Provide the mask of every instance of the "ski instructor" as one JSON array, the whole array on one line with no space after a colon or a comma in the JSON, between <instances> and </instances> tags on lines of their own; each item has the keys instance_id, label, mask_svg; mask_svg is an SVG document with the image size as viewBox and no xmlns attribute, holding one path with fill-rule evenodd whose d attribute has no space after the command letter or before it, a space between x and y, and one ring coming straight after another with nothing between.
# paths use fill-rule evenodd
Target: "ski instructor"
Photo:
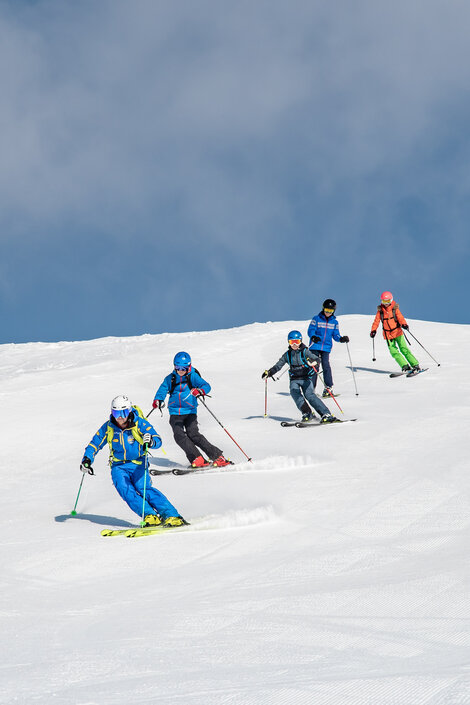
<instances>
[{"instance_id":1,"label":"ski instructor","mask_svg":"<svg viewBox=\"0 0 470 705\"><path fill-rule=\"evenodd\" d=\"M162 444L161 438L150 423L143 416L139 408L132 405L127 396L121 394L112 400L110 417L99 429L86 447L80 468L83 473L94 475L92 464L97 453L108 443L110 451L109 463L111 468L111 476L114 486L121 497L138 516L144 515L145 526L154 526L161 525L166 527L179 526L187 523L179 514L176 509L161 492L152 486L145 460L146 446L150 448L159 448Z\"/></svg>"}]
</instances>

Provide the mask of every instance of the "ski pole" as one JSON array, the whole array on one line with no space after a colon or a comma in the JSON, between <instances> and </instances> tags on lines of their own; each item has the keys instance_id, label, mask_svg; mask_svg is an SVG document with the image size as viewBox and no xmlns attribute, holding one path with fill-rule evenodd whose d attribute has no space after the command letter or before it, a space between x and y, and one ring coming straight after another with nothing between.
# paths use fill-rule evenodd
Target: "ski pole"
<instances>
[{"instance_id":1,"label":"ski pole","mask_svg":"<svg viewBox=\"0 0 470 705\"><path fill-rule=\"evenodd\" d=\"M145 443L143 447L144 451L144 483L143 496L142 515L140 524L143 528L145 524L144 518L145 514L146 492L147 476L148 464L147 457L148 445Z\"/></svg>"},{"instance_id":2,"label":"ski pole","mask_svg":"<svg viewBox=\"0 0 470 705\"><path fill-rule=\"evenodd\" d=\"M76 516L77 512L76 513L76 508L80 494L85 476L86 473L83 473L82 476L77 496L73 510L71 511L71 515L74 516Z\"/></svg>"},{"instance_id":3,"label":"ski pole","mask_svg":"<svg viewBox=\"0 0 470 705\"><path fill-rule=\"evenodd\" d=\"M277 381L287 372L289 368L287 366L286 369L277 377L273 377L274 380Z\"/></svg>"},{"instance_id":4,"label":"ski pole","mask_svg":"<svg viewBox=\"0 0 470 705\"><path fill-rule=\"evenodd\" d=\"M323 378L318 370L316 372L323 384L325 389L327 389L328 393L333 400L336 404L342 413L344 414L344 412L337 401L335 397L330 391L328 387L326 385Z\"/></svg>"},{"instance_id":5,"label":"ski pole","mask_svg":"<svg viewBox=\"0 0 470 705\"><path fill-rule=\"evenodd\" d=\"M351 369L353 377L356 393L357 396L358 394L358 393L355 376L354 369L353 367L348 343L346 343L346 345L350 362Z\"/></svg>"},{"instance_id":6,"label":"ski pole","mask_svg":"<svg viewBox=\"0 0 470 705\"><path fill-rule=\"evenodd\" d=\"M375 338L372 338L373 353L372 360L373 361L375 362L376 361L375 352Z\"/></svg>"},{"instance_id":7,"label":"ski pole","mask_svg":"<svg viewBox=\"0 0 470 705\"><path fill-rule=\"evenodd\" d=\"M440 364L429 352L420 342L411 332L411 331L407 330L410 334L415 340L431 358L437 365L438 366L440 366Z\"/></svg>"},{"instance_id":8,"label":"ski pole","mask_svg":"<svg viewBox=\"0 0 470 705\"><path fill-rule=\"evenodd\" d=\"M203 397L199 396L198 398L205 407L217 422L223 429L235 444L241 451L250 462L253 460L249 457L231 435L209 408L205 402Z\"/></svg>"},{"instance_id":9,"label":"ski pole","mask_svg":"<svg viewBox=\"0 0 470 705\"><path fill-rule=\"evenodd\" d=\"M268 380L268 377L265 377L265 407L264 416L266 419L267 415L267 406L268 392L268 388L267 384Z\"/></svg>"}]
</instances>

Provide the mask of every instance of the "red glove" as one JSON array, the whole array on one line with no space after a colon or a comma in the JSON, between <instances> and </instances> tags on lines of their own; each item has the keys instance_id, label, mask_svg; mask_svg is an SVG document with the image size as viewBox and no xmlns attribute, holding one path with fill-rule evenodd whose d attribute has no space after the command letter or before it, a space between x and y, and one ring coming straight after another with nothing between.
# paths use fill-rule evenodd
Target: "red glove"
<instances>
[{"instance_id":1,"label":"red glove","mask_svg":"<svg viewBox=\"0 0 470 705\"><path fill-rule=\"evenodd\" d=\"M201 389L198 388L194 388L191 390L191 394L195 397L199 397L199 396L203 397L205 396L205 392Z\"/></svg>"},{"instance_id":2,"label":"red glove","mask_svg":"<svg viewBox=\"0 0 470 705\"><path fill-rule=\"evenodd\" d=\"M155 409L161 409L162 407L162 401L157 399L155 399L152 403L152 407Z\"/></svg>"}]
</instances>

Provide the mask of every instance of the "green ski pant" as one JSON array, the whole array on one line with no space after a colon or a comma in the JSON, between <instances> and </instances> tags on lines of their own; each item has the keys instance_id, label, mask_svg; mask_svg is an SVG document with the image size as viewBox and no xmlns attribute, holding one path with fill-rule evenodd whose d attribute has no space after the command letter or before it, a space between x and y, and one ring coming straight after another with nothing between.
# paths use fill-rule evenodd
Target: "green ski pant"
<instances>
[{"instance_id":1,"label":"green ski pant","mask_svg":"<svg viewBox=\"0 0 470 705\"><path fill-rule=\"evenodd\" d=\"M404 335L402 335L387 341L388 346L390 353L402 369L407 364L412 366L419 365L418 361L409 350L406 343Z\"/></svg>"}]
</instances>

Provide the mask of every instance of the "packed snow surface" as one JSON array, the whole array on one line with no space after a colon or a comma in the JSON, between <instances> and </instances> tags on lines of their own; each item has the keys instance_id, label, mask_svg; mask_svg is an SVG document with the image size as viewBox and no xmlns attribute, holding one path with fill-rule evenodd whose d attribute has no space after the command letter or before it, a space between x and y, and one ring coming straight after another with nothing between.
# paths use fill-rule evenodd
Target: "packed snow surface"
<instances>
[{"instance_id":1,"label":"packed snow surface","mask_svg":"<svg viewBox=\"0 0 470 705\"><path fill-rule=\"evenodd\" d=\"M356 392L346 344L335 344L331 358L341 414L333 402L327 402L332 412L358 422L319 428L281 428L279 421L300 416L288 393L288 375L268 382L268 418L264 418L263 370L274 364L286 348L286 333L294 327L306 332L306 321L255 324L237 329L50 344L4 345L0 347L2 419L1 653L0 700L2 704L109 705L156 703L160 705L464 705L470 703L469 493L468 432L470 418L468 361L470 326L410 321L410 330L441 364L439 368L414 340L411 349L428 371L414 378L388 378L397 367L379 334L375 340L377 362L372 362L371 316L340 316L341 332L350 336L349 350L355 369ZM201 431L237 464L226 471L153 478L153 482L195 526L187 531L133 539L100 537L102 528L132 526L139 521L112 487L105 448L94 463L96 477L85 476L75 518L71 516L81 480L79 465L84 447L108 415L111 398L124 392L148 414L156 387L171 370L174 353L188 350L194 364L214 389L206 403L253 462L249 462L205 408L198 410ZM153 451L152 466L163 468L187 463L173 440L166 410L148 417L162 436L164 452Z\"/></svg>"}]
</instances>

